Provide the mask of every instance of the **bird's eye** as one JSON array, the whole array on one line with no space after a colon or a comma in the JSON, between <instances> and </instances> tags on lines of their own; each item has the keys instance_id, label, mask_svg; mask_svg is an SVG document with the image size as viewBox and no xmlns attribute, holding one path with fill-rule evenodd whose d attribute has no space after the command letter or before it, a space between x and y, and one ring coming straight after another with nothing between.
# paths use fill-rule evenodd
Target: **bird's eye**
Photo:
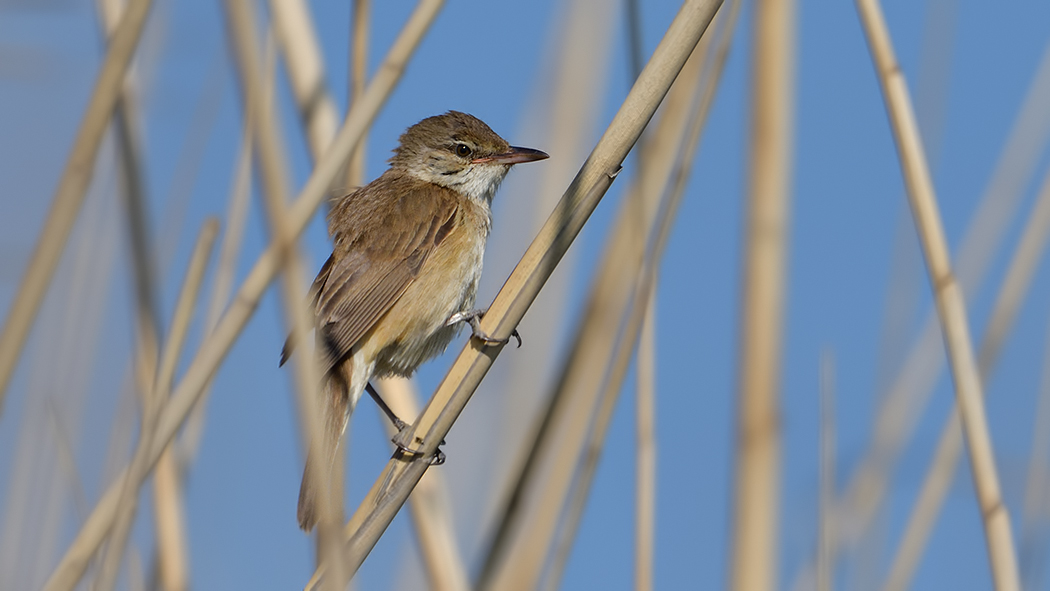
<instances>
[{"instance_id":1,"label":"bird's eye","mask_svg":"<svg viewBox=\"0 0 1050 591\"><path fill-rule=\"evenodd\" d=\"M471 148L467 144L460 143L455 146L455 151L458 156L462 157L466 157L470 156L472 152Z\"/></svg>"}]
</instances>

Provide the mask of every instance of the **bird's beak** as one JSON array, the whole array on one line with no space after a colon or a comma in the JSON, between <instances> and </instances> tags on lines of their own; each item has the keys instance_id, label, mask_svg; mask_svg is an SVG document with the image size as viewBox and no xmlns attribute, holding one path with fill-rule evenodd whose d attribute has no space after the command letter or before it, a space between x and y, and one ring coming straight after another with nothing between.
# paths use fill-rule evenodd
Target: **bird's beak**
<instances>
[{"instance_id":1,"label":"bird's beak","mask_svg":"<svg viewBox=\"0 0 1050 591\"><path fill-rule=\"evenodd\" d=\"M539 150L528 148L513 146L506 152L487 157L474 159L471 163L492 163L510 165L541 160L549 158L548 154Z\"/></svg>"}]
</instances>

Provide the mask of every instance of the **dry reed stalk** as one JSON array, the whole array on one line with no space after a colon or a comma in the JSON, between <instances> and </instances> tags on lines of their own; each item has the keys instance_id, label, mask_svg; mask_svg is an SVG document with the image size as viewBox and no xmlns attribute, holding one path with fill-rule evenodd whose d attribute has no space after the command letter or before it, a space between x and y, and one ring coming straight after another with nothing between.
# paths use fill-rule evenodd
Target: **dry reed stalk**
<instances>
[{"instance_id":1,"label":"dry reed stalk","mask_svg":"<svg viewBox=\"0 0 1050 591\"><path fill-rule=\"evenodd\" d=\"M539 234L488 310L482 322L482 329L495 338L508 337L537 295L539 291L612 182L629 150L635 143L720 5L718 1L690 0L683 5L651 59L603 136ZM460 354L417 422L399 436L398 442L418 451L415 461L406 461L400 454L392 459L347 526L354 531L348 545L350 569L358 568L428 467L427 458L432 456L502 347L483 347L472 341ZM318 571L312 582L321 576Z\"/></svg>"},{"instance_id":2,"label":"dry reed stalk","mask_svg":"<svg viewBox=\"0 0 1050 591\"><path fill-rule=\"evenodd\" d=\"M62 486L62 474L55 462L55 452L60 457L64 441L73 442L80 438L86 414L89 378L97 360L99 336L104 323L107 294L111 288L118 246L122 238L120 212L117 202L112 150L103 149L99 159L100 174L86 198L84 213L71 240L70 251L57 275L51 303L42 308L39 339L33 349L27 352L27 391L34 394L26 398L20 416L8 418L17 429L17 444L10 451L10 471L2 480L7 483L0 537L0 589L38 588L50 571L50 562L61 544L70 489ZM59 438L51 437L49 425L60 420L65 428ZM55 371L55 359L63 360L62 371ZM81 508L75 496L75 508Z\"/></svg>"},{"instance_id":3,"label":"dry reed stalk","mask_svg":"<svg viewBox=\"0 0 1050 591\"><path fill-rule=\"evenodd\" d=\"M653 587L653 566L655 533L656 479L657 458L655 433L656 427L655 413L656 379L656 327L655 294L649 293L639 346L637 367L638 379L636 399L636 420L637 456L635 529L636 533L634 588L638 591L651 591Z\"/></svg>"},{"instance_id":4,"label":"dry reed stalk","mask_svg":"<svg viewBox=\"0 0 1050 591\"><path fill-rule=\"evenodd\" d=\"M1045 556L1048 520L1046 508L1050 497L1048 488L1050 484L1050 423L1050 331L1048 331L1044 353L1044 362L1034 420L1033 433L1022 516L1021 550L1020 554L1022 574L1026 589L1042 589L1042 573L1045 568L1044 561L1036 557Z\"/></svg>"},{"instance_id":5,"label":"dry reed stalk","mask_svg":"<svg viewBox=\"0 0 1050 591\"><path fill-rule=\"evenodd\" d=\"M655 535L656 475L656 421L655 417L656 375L656 313L655 292L648 293L648 302L638 349L636 397L636 451L634 587L636 591L651 591L653 587L653 566ZM641 14L638 0L626 0L629 54L632 80L637 78L644 63Z\"/></svg>"},{"instance_id":6,"label":"dry reed stalk","mask_svg":"<svg viewBox=\"0 0 1050 591\"><path fill-rule=\"evenodd\" d=\"M703 58L697 50L683 69L678 82L670 92L652 136L661 140L647 139L653 152L644 160L638 177L651 180L653 186L632 191L624 200L609 239L571 348L563 362L558 385L540 415L540 425L530 436L526 455L514 472L514 484L503 504L478 583L479 588L502 588L495 578L498 572L503 581L523 581L519 576L525 572L536 572L548 555L581 458L587 448L587 430L579 427L589 424L595 413L604 379L620 337L620 320L625 317L633 288L642 263L647 237L657 206L645 204L645 200L655 201L663 197L691 105L690 93L695 91ZM521 568L517 575L509 574L507 568ZM518 526L528 522L528 529Z\"/></svg>"},{"instance_id":7,"label":"dry reed stalk","mask_svg":"<svg viewBox=\"0 0 1050 591\"><path fill-rule=\"evenodd\" d=\"M741 591L774 589L779 569L777 548L780 481L780 423L778 403L786 273L786 260L791 168L795 35L795 10L793 2L761 1L756 5L752 81L751 166L749 181L743 278L738 376L737 455L730 579L732 588Z\"/></svg>"},{"instance_id":8,"label":"dry reed stalk","mask_svg":"<svg viewBox=\"0 0 1050 591\"><path fill-rule=\"evenodd\" d=\"M121 93L124 77L152 4L152 0L134 0L129 3L123 19L110 38L109 47L98 74L93 91L54 196L49 212L10 308L0 338L0 410L3 404L5 392L45 293L57 266L91 178L100 143Z\"/></svg>"},{"instance_id":9,"label":"dry reed stalk","mask_svg":"<svg viewBox=\"0 0 1050 591\"><path fill-rule=\"evenodd\" d=\"M151 391L143 399L143 416L138 445L123 483L118 510L111 532L109 546L105 554L96 584L96 589L107 591L114 587L137 508L139 491L148 473L150 441L154 434L159 413L171 387L176 366L196 304L196 300L215 238L218 232L218 221L213 218L207 221L202 228L192 254L186 276L178 297L169 335L165 344Z\"/></svg>"},{"instance_id":10,"label":"dry reed stalk","mask_svg":"<svg viewBox=\"0 0 1050 591\"><path fill-rule=\"evenodd\" d=\"M367 62L369 39L370 0L352 0L352 6L350 52L349 58L350 70L349 105L353 104L360 99L364 91L367 80ZM365 136L352 152L347 165L345 181L347 188L360 186L364 183L365 171L365 161L367 138Z\"/></svg>"},{"instance_id":11,"label":"dry reed stalk","mask_svg":"<svg viewBox=\"0 0 1050 591\"><path fill-rule=\"evenodd\" d=\"M628 246L637 242L636 232L641 228L632 217L644 217L633 197L627 197L610 239L604 260L591 291L591 300L575 339L577 345L570 351L564 370L576 373L562 376L561 383L550 400L527 456L518 471L516 484L506 504L485 560L478 588L488 587L501 558L511 554L506 548L518 523L535 523L536 517L525 518L527 499L532 507L544 508L540 520L547 523L558 518L569 494L569 482L577 472L574 495L570 501L558 548L566 549L555 560L563 558L574 537L579 515L587 496L607 424L622 378L617 369L629 361L630 349L617 351L605 345L618 342L634 344L637 329L629 323L623 334L604 334L609 325L608 318L636 318L626 310L635 278L645 273L642 267L631 273L620 263L641 255L642 246ZM657 152L642 162L643 169L638 176L654 185L640 192L652 195L663 195L667 187L669 170L661 166L675 164L676 156L684 163L691 162L727 55L739 3L733 3L725 27L718 26L718 49L712 61L707 84L695 85L704 89L697 106L684 105L679 94L692 85L687 81L701 62L709 36L702 39L692 58L699 60L685 66L678 91L671 91L653 136L657 138L668 137L671 131L691 130L687 141L653 142ZM566 449L576 449L571 442L564 444L560 432L567 432L569 438L578 434L580 424L587 424L597 415L588 441L575 444L592 451L581 466L577 458L585 452L561 453ZM680 197L688 169L679 166L671 203ZM577 409L566 409L568 392L587 393L589 402L576 404ZM679 118L683 105L694 115L690 125ZM619 378L601 381L609 366ZM541 466L548 466L552 476L540 478ZM542 549L551 543L536 541L532 547ZM646 169L653 164L658 165L652 172ZM556 574L547 580L558 580Z\"/></svg>"},{"instance_id":12,"label":"dry reed stalk","mask_svg":"<svg viewBox=\"0 0 1050 591\"><path fill-rule=\"evenodd\" d=\"M136 95L131 76L126 76L125 87L115 109L114 120L122 173L122 192L130 228L131 256L135 286L137 340L138 350L136 368L141 396L146 396L154 379L162 331L154 292L153 249L149 239L148 214L140 155L140 134L137 127ZM179 487L174 460L169 449L158 464L154 484L154 511L161 581L167 591L180 591L188 586L187 552ZM115 0L99 0L98 5L102 24L107 37L112 34L119 22L124 6Z\"/></svg>"},{"instance_id":13,"label":"dry reed stalk","mask_svg":"<svg viewBox=\"0 0 1050 591\"><path fill-rule=\"evenodd\" d=\"M285 63L292 92L299 110L299 115L305 129L309 148L316 161L330 144L338 125L338 111L325 79L325 66L308 6L304 0L269 0L273 24Z\"/></svg>"},{"instance_id":14,"label":"dry reed stalk","mask_svg":"<svg viewBox=\"0 0 1050 591\"><path fill-rule=\"evenodd\" d=\"M645 233L642 243L635 245L642 251L643 259L635 274L620 278L629 288L629 307L618 311L613 317L625 319L624 326L608 359L601 381L592 383L585 378L581 387L597 389L596 405L578 420L593 420L581 459L574 464L559 458L555 460L554 473L548 481L563 482L575 471L575 481L565 493L569 499L559 499L547 493L551 485L546 485L536 504L541 507L540 516L558 518L565 506L553 552L553 562L548 571L546 588L551 589L560 581L583 514L618 397L654 290L657 269L683 196L707 116L727 53L739 3L734 3L726 23L717 16L718 50L711 60L707 60L710 41L703 39L694 53L680 78L682 96L693 90L685 114L673 105L674 91L668 98L663 117L655 133L647 140L646 150L638 180L638 194L658 197L656 204L638 200L625 206L626 226ZM670 169L647 170L645 159L673 163ZM647 227L630 221L631 216L646 221ZM713 69L701 76L700 64ZM613 238L623 247L623 235ZM669 135L676 135L670 142L665 139Z\"/></svg>"},{"instance_id":15,"label":"dry reed stalk","mask_svg":"<svg viewBox=\"0 0 1050 591\"><path fill-rule=\"evenodd\" d=\"M516 223L501 224L486 253L487 269L513 268L523 250L542 225L593 146L593 139L601 130L600 111L591 107L604 101L614 48L616 10L609 10L608 0L573 0L557 7L548 36L555 40L545 54L536 88L522 119L522 141L542 146L556 156L544 164L544 173L538 177L530 175L517 176L503 194L500 218ZM486 439L498 432L504 443L499 447L473 445L471 467L496 484L487 491L485 514L475 522L478 541L485 539L494 519L498 518L518 470L518 457L504 461L505 450L524 448L532 438L532 419L543 412L544 400L535 392L553 381L561 363L557 356L566 335L565 327L576 322L565 303L571 300L572 278L577 274L574 251L569 251L517 329L527 338L527 346L515 350L500 366L499 375L488 378L480 393L502 416L497 430L479 426L474 435ZM482 293L487 284L498 289L502 275L488 274L482 278Z\"/></svg>"},{"instance_id":16,"label":"dry reed stalk","mask_svg":"<svg viewBox=\"0 0 1050 591\"><path fill-rule=\"evenodd\" d=\"M994 584L999 591L1020 589L1016 557L1008 513L1002 500L991 440L984 411L982 387L973 352L961 289L952 275L950 261L935 194L915 122L907 87L898 65L878 0L857 0L857 5L873 57L900 157L900 161L938 310L956 389L957 402L966 436L978 500L984 524Z\"/></svg>"},{"instance_id":17,"label":"dry reed stalk","mask_svg":"<svg viewBox=\"0 0 1050 591\"><path fill-rule=\"evenodd\" d=\"M273 63L263 65L257 57L260 41L253 8L246 0L226 0L225 5L246 111L256 113L253 121L256 156L259 162L264 210L273 240L282 251L281 298L286 320L286 327L291 333L293 342L306 343L313 323L303 286L306 282L297 243L286 222L286 199L290 184L287 160L273 104ZM318 559L331 563L333 575L328 588L335 590L345 588L350 578L340 562L340 532L343 516L342 462L338 462L330 483L322 465L314 464L308 476L319 494ZM323 457L323 423L317 386L320 381L315 359L310 355L300 355L292 364L303 436L311 455ZM267 43L268 57L273 44Z\"/></svg>"},{"instance_id":18,"label":"dry reed stalk","mask_svg":"<svg viewBox=\"0 0 1050 591\"><path fill-rule=\"evenodd\" d=\"M439 471L426 473L408 500L419 548L430 588L442 591L466 591L470 589L469 579L456 537L449 509L449 493L443 474ZM398 417L417 417L420 410L417 393L412 380L393 377L377 380L381 394ZM396 436L397 430L384 418L383 423L391 437Z\"/></svg>"},{"instance_id":19,"label":"dry reed stalk","mask_svg":"<svg viewBox=\"0 0 1050 591\"><path fill-rule=\"evenodd\" d=\"M835 492L836 422L835 409L834 358L830 351L825 350L821 357L820 372L820 477L818 540L816 591L832 591L834 570L832 540Z\"/></svg>"},{"instance_id":20,"label":"dry reed stalk","mask_svg":"<svg viewBox=\"0 0 1050 591\"><path fill-rule=\"evenodd\" d=\"M389 51L385 60L361 100L353 109L329 149L288 211L286 219L291 237L298 237L326 195L328 186L342 168L347 155L368 127L398 81L408 60L443 5L443 0L421 0ZM201 345L160 416L156 435L150 449L150 467L155 462L200 398L210 380L252 315L264 292L279 271L282 248L277 244L271 244L259 257L213 332ZM70 589L79 581L90 560L112 525L120 493L120 482L126 474L126 468L100 498L45 586L49 590Z\"/></svg>"},{"instance_id":21,"label":"dry reed stalk","mask_svg":"<svg viewBox=\"0 0 1050 591\"><path fill-rule=\"evenodd\" d=\"M1006 336L1012 328L1020 307L1045 248L1050 228L1050 172L1045 177L1036 203L1029 217L996 299L986 332L982 340L978 357L978 371L983 381L987 382L993 370ZM954 407L943 427L938 445L922 488L913 510L885 585L885 589L908 589L954 476L963 443L958 411Z\"/></svg>"},{"instance_id":22,"label":"dry reed stalk","mask_svg":"<svg viewBox=\"0 0 1050 591\"><path fill-rule=\"evenodd\" d=\"M212 290L205 320L203 334L211 335L230 299L236 268L236 264L242 243L249 208L252 174L251 147L253 143L252 123L254 112L247 112L242 115L243 121L241 141L236 159L225 218L226 227L220 242L218 260L212 282ZM197 455L203 432L206 404L210 387L206 386L192 412L177 443L180 470L184 471Z\"/></svg>"},{"instance_id":23,"label":"dry reed stalk","mask_svg":"<svg viewBox=\"0 0 1050 591\"><path fill-rule=\"evenodd\" d=\"M153 272L153 248L149 238L148 214L141 158L140 133L138 127L139 117L137 113L136 90L129 65L113 114L121 184L121 194L129 227L130 250L135 301L135 322L137 334L136 368L141 396L147 396L155 376L162 330L156 300ZM107 39L111 38L120 22L125 6L115 0L98 0L97 6L102 33Z\"/></svg>"},{"instance_id":24,"label":"dry reed stalk","mask_svg":"<svg viewBox=\"0 0 1050 591\"><path fill-rule=\"evenodd\" d=\"M886 393L876 421L871 447L849 481L839 505L835 546L851 543L866 529L881 505L888 486L887 477L912 433L933 388L943 364L942 343L938 318L932 312L925 320L921 333L909 351L905 362ZM992 253L996 253L1010 219L1016 210L1037 158L1050 136L1050 111L1044 107L1050 100L1050 45L1048 45L992 176L958 250L958 279L965 293L973 293L986 274Z\"/></svg>"}]
</instances>

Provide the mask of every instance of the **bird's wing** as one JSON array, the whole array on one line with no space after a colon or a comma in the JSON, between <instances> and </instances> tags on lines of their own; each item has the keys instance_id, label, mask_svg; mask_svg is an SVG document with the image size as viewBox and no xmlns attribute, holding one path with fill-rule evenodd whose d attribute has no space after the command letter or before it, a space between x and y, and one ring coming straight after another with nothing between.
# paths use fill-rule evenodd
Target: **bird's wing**
<instances>
[{"instance_id":1,"label":"bird's wing","mask_svg":"<svg viewBox=\"0 0 1050 591\"><path fill-rule=\"evenodd\" d=\"M439 246L454 226L457 209L456 201L444 191L435 191L433 186L421 187L417 186L401 193L400 199L389 200L371 209L366 203L342 237L326 280L319 290L316 305L318 336L323 370L327 372L352 351L358 342L397 301L420 273L433 250Z\"/></svg>"},{"instance_id":2,"label":"bird's wing","mask_svg":"<svg viewBox=\"0 0 1050 591\"><path fill-rule=\"evenodd\" d=\"M320 292L328 278L334 257L330 256L320 270L309 290L307 300L311 309L316 309L317 302ZM290 334L286 339L282 349L279 367L284 365L290 357L297 344L294 339L294 335Z\"/></svg>"}]
</instances>

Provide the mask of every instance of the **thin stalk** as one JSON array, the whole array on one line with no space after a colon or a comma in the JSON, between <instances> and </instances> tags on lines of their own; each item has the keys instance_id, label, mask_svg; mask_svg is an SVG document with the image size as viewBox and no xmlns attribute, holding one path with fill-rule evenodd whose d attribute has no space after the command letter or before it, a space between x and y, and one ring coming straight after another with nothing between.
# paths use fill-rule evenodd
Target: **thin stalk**
<instances>
[{"instance_id":1,"label":"thin stalk","mask_svg":"<svg viewBox=\"0 0 1050 591\"><path fill-rule=\"evenodd\" d=\"M408 61L444 3L443 0L421 0L389 51L386 59L358 104L351 110L351 114L287 213L287 228L293 238L301 234L326 195L328 186L342 168L346 157L367 128L396 85ZM235 296L230 306L210 336L204 340L160 416L156 435L150 443L149 468L155 463L201 396L212 377L253 314L264 292L279 272L283 247L276 243L270 245L259 257ZM88 563L112 525L120 493L120 482L127 475L125 470L102 496L44 587L48 590L70 589L81 579Z\"/></svg>"},{"instance_id":2,"label":"thin stalk","mask_svg":"<svg viewBox=\"0 0 1050 591\"><path fill-rule=\"evenodd\" d=\"M716 25L720 53L708 64L709 39L702 39L686 67L689 74L680 75L679 100L673 101L676 90L669 96L660 125L647 142L647 159L672 162L671 169L640 170L636 197L648 195L649 199L637 199L624 208L626 224L618 228L635 226L642 234L642 240L635 247L642 251L642 259L636 273L619 278L628 286L628 301L612 317L622 318L624 326L612 350L602 377L594 386L587 384L584 388L596 390L596 397L581 420L594 420L584 443L584 450L577 462L555 459L551 477L547 479L535 503L539 508L538 517L530 518L531 522L557 519L564 512L553 548L552 564L547 570L545 589L553 589L560 581L579 527L622 385L637 343L647 309L655 290L656 273L689 178L719 76L730 37L727 33L735 23L734 2L726 28L719 18ZM575 474L575 480L560 499L549 492L558 489L550 483L567 482L570 474ZM701 76L701 63L716 68L713 76ZM672 102L684 103L687 108L683 113ZM629 220L630 216L644 221L645 226ZM531 543L537 548L544 548L538 539ZM616 260L610 258L605 261L610 269ZM623 235L613 238L623 245ZM525 546L525 553L535 551Z\"/></svg>"},{"instance_id":3,"label":"thin stalk","mask_svg":"<svg viewBox=\"0 0 1050 591\"><path fill-rule=\"evenodd\" d=\"M747 213L742 296L740 357L738 373L737 457L730 575L731 587L738 591L758 591L774 588L779 570L777 549L780 482L780 434L778 401L786 274L786 257L791 169L795 34L794 28L795 10L793 2L761 0L756 4L752 90L751 168Z\"/></svg>"},{"instance_id":4,"label":"thin stalk","mask_svg":"<svg viewBox=\"0 0 1050 591\"><path fill-rule=\"evenodd\" d=\"M350 68L349 105L353 104L361 98L367 81L367 66L369 39L370 0L352 0L352 6L350 52L349 58ZM363 185L365 174L365 161L367 137L365 137L353 151L347 165L345 181L347 189Z\"/></svg>"},{"instance_id":5,"label":"thin stalk","mask_svg":"<svg viewBox=\"0 0 1050 591\"><path fill-rule=\"evenodd\" d=\"M498 339L508 337L537 296L540 290L611 184L628 152L638 139L720 5L718 0L689 0L684 4L609 127L528 250L490 307L481 323L481 329ZM398 444L418 451L423 461L406 461L400 454L392 460L347 526L354 531L350 539L347 559L350 568L356 570L374 546L429 465L426 459L432 456L502 348L482 346L473 339L460 354L417 422L398 436Z\"/></svg>"},{"instance_id":6,"label":"thin stalk","mask_svg":"<svg viewBox=\"0 0 1050 591\"><path fill-rule=\"evenodd\" d=\"M159 412L170 390L175 370L196 304L196 300L219 225L217 220L209 219L203 226L195 246L183 285L178 298L171 325L171 332L165 344L152 389L143 400L143 421L140 431L140 443L137 447L120 494L119 510L113 526L109 544L95 588L101 591L107 591L113 588L137 509L139 491L148 473L148 445L141 445L153 437L157 425Z\"/></svg>"},{"instance_id":7,"label":"thin stalk","mask_svg":"<svg viewBox=\"0 0 1050 591\"><path fill-rule=\"evenodd\" d=\"M1050 330L1048 330L1045 348L1043 369L1034 419L1033 433L1022 517L1021 552L1021 567L1026 589L1037 589L1042 588L1043 573L1045 569L1045 554L1047 539L1047 504L1050 499L1048 488L1050 484L1050 395Z\"/></svg>"},{"instance_id":8,"label":"thin stalk","mask_svg":"<svg viewBox=\"0 0 1050 591\"><path fill-rule=\"evenodd\" d=\"M656 471L657 454L655 433L656 429L655 409L656 385L656 325L655 294L650 293L643 323L638 355L636 406L636 427L637 449L635 527L635 591L651 591L653 587L653 568L655 533Z\"/></svg>"},{"instance_id":9,"label":"thin stalk","mask_svg":"<svg viewBox=\"0 0 1050 591\"><path fill-rule=\"evenodd\" d=\"M851 543L866 529L878 510L887 491L889 474L914 430L932 391L943 363L941 328L936 315L931 313L924 322L920 334L911 347L903 365L889 387L876 421L872 445L851 477L839 502L836 537L836 546ZM1044 107L1050 100L1050 44L1045 49L1038 69L987 187L958 250L958 279L965 293L974 293L986 274L991 254L997 252L1009 221L1014 214L1040 154L1050 138L1050 111Z\"/></svg>"},{"instance_id":10,"label":"thin stalk","mask_svg":"<svg viewBox=\"0 0 1050 591\"><path fill-rule=\"evenodd\" d=\"M269 5L278 42L284 59L293 96L298 107L300 117L306 132L308 146L316 161L331 143L338 124L338 110L329 90L325 77L325 67L317 36L307 3L303 0L270 0Z\"/></svg>"},{"instance_id":11,"label":"thin stalk","mask_svg":"<svg viewBox=\"0 0 1050 591\"><path fill-rule=\"evenodd\" d=\"M817 568L816 591L832 591L834 567L832 548L835 490L836 422L835 409L834 358L830 351L825 351L821 357L820 372L820 481Z\"/></svg>"},{"instance_id":12,"label":"thin stalk","mask_svg":"<svg viewBox=\"0 0 1050 591\"><path fill-rule=\"evenodd\" d=\"M10 308L0 338L0 413L8 385L46 291L57 267L91 179L100 143L122 91L124 76L136 48L152 4L152 0L132 0L128 5L123 18L110 39L108 49L57 188L49 212Z\"/></svg>"},{"instance_id":13,"label":"thin stalk","mask_svg":"<svg viewBox=\"0 0 1050 591\"><path fill-rule=\"evenodd\" d=\"M523 114L522 141L534 142L558 157L544 163L544 175L517 175L501 200L503 219L515 221L501 226L486 254L487 268L513 268L523 249L545 221L592 147L605 122L592 106L604 100L614 49L616 11L607 9L608 0L573 0L558 6L549 35L556 40L546 52L534 96ZM487 446L477 452L473 466L497 483L488 490L485 515L476 521L477 538L486 538L494 521L502 519L509 490L513 490L520 468L519 449L531 444L534 418L543 414L544 399L535 395L537 385L549 384L558 377L567 326L577 321L565 303L572 298L573 277L580 274L576 255L569 251L517 329L528 338L529 345L516 351L502 363L499 378L481 389L485 398L499 405L502 418L498 429L505 443L499 449ZM487 274L481 281L497 290L503 278L497 274ZM514 450L511 461L503 461L507 449Z\"/></svg>"},{"instance_id":14,"label":"thin stalk","mask_svg":"<svg viewBox=\"0 0 1050 591\"><path fill-rule=\"evenodd\" d=\"M136 92L132 84L133 77L127 76L125 88L117 104L114 120L122 173L122 192L130 228L131 254L135 287L138 358L136 368L141 396L147 395L154 379L162 332L155 293L153 247L149 239L148 213L140 154L140 134L137 128ZM153 482L155 523L161 580L166 591L180 591L188 587L188 561L182 507L174 461L169 450L161 459ZM100 0L98 4L103 27L108 37L118 25L124 5L114 0Z\"/></svg>"},{"instance_id":15,"label":"thin stalk","mask_svg":"<svg viewBox=\"0 0 1050 591\"><path fill-rule=\"evenodd\" d=\"M578 425L590 423L601 407L612 407L613 400L603 401L602 391L618 393L620 389L607 386L605 375L618 357L616 343L629 342L633 347L634 337L618 334L619 324L608 319L629 317L628 307L636 277L642 272L645 238L638 235L640 229L652 227L651 222L637 223L661 209L638 204L638 195L662 196L667 190L669 176L677 161L691 162L724 64L738 3L732 3L726 28L718 26L718 50L713 57L708 84L695 82L710 38L706 34L679 78L679 86L669 94L650 142L650 157L644 159L638 177L653 185L639 189L625 199L595 280L573 346L565 360L559 384L549 400L525 458L517 468L515 485L506 499L477 584L480 589L491 587L498 568L509 567L509 555L520 561L528 548L530 562L537 565L549 552L555 524L560 520L565 502L580 508L581 502L567 501L571 486L576 488L575 499L586 499L590 473L579 465L585 452L600 447L604 435L598 420L588 442ZM560 548L567 547L575 535L571 508L566 526L562 526ZM689 129L689 140L662 140ZM688 99L688 90L703 87L703 92ZM691 124L681 116L694 113ZM595 453L586 457L596 461ZM680 170L682 183L686 172ZM528 529L518 526L528 522Z\"/></svg>"},{"instance_id":16,"label":"thin stalk","mask_svg":"<svg viewBox=\"0 0 1050 591\"><path fill-rule=\"evenodd\" d=\"M915 121L907 86L897 62L878 0L858 0L857 5L873 57L900 157L900 161L942 327L955 386L957 402L968 445L975 488L984 525L993 579L996 588L1002 591L1020 589L1016 555L1008 512L1002 500L992 444L984 411L982 386L972 346L962 293L952 273L949 255L933 186Z\"/></svg>"},{"instance_id":17,"label":"thin stalk","mask_svg":"<svg viewBox=\"0 0 1050 591\"><path fill-rule=\"evenodd\" d=\"M247 112L254 112L255 151L259 164L264 209L273 240L282 250L281 297L288 328L295 342L306 343L313 322L305 303L305 277L297 244L286 222L286 199L290 184L287 160L273 105L273 64L265 68L258 58L259 36L252 5L245 0L226 0L225 6L245 103ZM329 589L344 589L349 579L339 560L339 530L343 518L341 474L338 469L332 483L327 482L323 467L315 462L309 475L319 494L320 519L318 524L319 542L318 558L333 564L333 575ZM321 409L316 387L320 380L315 361L310 355L300 355L293 365L303 436L313 457L323 457L323 435Z\"/></svg>"},{"instance_id":18,"label":"thin stalk","mask_svg":"<svg viewBox=\"0 0 1050 591\"><path fill-rule=\"evenodd\" d=\"M250 122L255 118L254 112L242 113L243 123L241 141L238 151L225 215L226 225L219 247L218 261L212 282L212 290L205 318L203 334L211 335L230 299L238 259L243 239L251 194L253 127ZM188 420L177 445L180 471L184 471L197 455L203 434L206 405L209 389L206 388Z\"/></svg>"},{"instance_id":19,"label":"thin stalk","mask_svg":"<svg viewBox=\"0 0 1050 591\"><path fill-rule=\"evenodd\" d=\"M1006 336L1012 328L1032 278L1044 251L1050 228L1050 172L1045 177L1038 198L1021 237L995 301L991 318L981 343L977 369L986 384L993 371ZM938 446L894 560L884 588L902 590L908 588L954 477L963 444L957 409L953 408L942 429Z\"/></svg>"}]
</instances>

